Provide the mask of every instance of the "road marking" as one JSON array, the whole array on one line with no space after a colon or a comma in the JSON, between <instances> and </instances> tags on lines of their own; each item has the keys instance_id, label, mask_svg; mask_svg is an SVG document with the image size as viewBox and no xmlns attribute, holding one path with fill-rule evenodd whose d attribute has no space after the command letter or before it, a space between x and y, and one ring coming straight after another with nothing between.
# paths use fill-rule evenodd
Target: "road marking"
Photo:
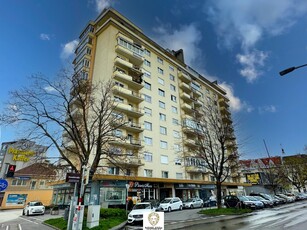
<instances>
[{"instance_id":1,"label":"road marking","mask_svg":"<svg viewBox=\"0 0 307 230\"><path fill-rule=\"evenodd\" d=\"M21 226L22 225L18 224L18 229L21 230L22 230Z\"/></svg>"},{"instance_id":2,"label":"road marking","mask_svg":"<svg viewBox=\"0 0 307 230\"><path fill-rule=\"evenodd\" d=\"M35 222L22 217L20 217L20 218L29 222L34 223L38 225L39 224Z\"/></svg>"},{"instance_id":3,"label":"road marking","mask_svg":"<svg viewBox=\"0 0 307 230\"><path fill-rule=\"evenodd\" d=\"M37 220L41 222L43 222L43 220L38 218L32 217L30 218L33 219Z\"/></svg>"},{"instance_id":4,"label":"road marking","mask_svg":"<svg viewBox=\"0 0 307 230\"><path fill-rule=\"evenodd\" d=\"M7 230L9 230L9 226L7 224L6 229Z\"/></svg>"}]
</instances>

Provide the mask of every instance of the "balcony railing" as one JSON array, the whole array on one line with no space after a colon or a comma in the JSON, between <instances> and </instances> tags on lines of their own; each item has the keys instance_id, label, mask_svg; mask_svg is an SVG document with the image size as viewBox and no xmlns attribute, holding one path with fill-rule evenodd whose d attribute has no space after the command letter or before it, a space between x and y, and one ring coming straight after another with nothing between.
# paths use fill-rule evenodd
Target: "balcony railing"
<instances>
[{"instance_id":1,"label":"balcony railing","mask_svg":"<svg viewBox=\"0 0 307 230\"><path fill-rule=\"evenodd\" d=\"M125 83L130 87L136 90L139 90L143 88L142 81L143 81L141 76L131 76L121 71L117 70L113 73L114 80L115 79L121 81Z\"/></svg>"},{"instance_id":2,"label":"balcony railing","mask_svg":"<svg viewBox=\"0 0 307 230\"><path fill-rule=\"evenodd\" d=\"M137 103L137 104L143 101L142 95L136 91L131 90L118 86L115 85L113 88L113 92L116 94L120 95L128 99L130 102Z\"/></svg>"}]
</instances>

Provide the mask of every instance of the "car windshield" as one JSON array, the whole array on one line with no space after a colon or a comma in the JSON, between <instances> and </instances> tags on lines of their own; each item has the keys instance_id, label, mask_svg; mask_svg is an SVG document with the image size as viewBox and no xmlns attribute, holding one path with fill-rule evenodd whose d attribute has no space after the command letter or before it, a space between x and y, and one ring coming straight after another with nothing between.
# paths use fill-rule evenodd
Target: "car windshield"
<instances>
[{"instance_id":1,"label":"car windshield","mask_svg":"<svg viewBox=\"0 0 307 230\"><path fill-rule=\"evenodd\" d=\"M195 200L193 199L187 199L186 202L193 202Z\"/></svg>"},{"instance_id":2,"label":"car windshield","mask_svg":"<svg viewBox=\"0 0 307 230\"><path fill-rule=\"evenodd\" d=\"M160 202L162 203L168 203L172 200L170 199L165 199Z\"/></svg>"},{"instance_id":3,"label":"car windshield","mask_svg":"<svg viewBox=\"0 0 307 230\"><path fill-rule=\"evenodd\" d=\"M248 199L252 201L259 201L257 199L251 196L247 196Z\"/></svg>"},{"instance_id":4,"label":"car windshield","mask_svg":"<svg viewBox=\"0 0 307 230\"><path fill-rule=\"evenodd\" d=\"M42 203L40 202L29 202L29 206L42 206Z\"/></svg>"},{"instance_id":5,"label":"car windshield","mask_svg":"<svg viewBox=\"0 0 307 230\"><path fill-rule=\"evenodd\" d=\"M150 207L151 209L150 204L136 204L133 208L133 210L144 209L150 209Z\"/></svg>"},{"instance_id":6,"label":"car windshield","mask_svg":"<svg viewBox=\"0 0 307 230\"><path fill-rule=\"evenodd\" d=\"M243 196L242 196L237 197L241 200L239 201L248 201L248 198L247 198Z\"/></svg>"}]
</instances>

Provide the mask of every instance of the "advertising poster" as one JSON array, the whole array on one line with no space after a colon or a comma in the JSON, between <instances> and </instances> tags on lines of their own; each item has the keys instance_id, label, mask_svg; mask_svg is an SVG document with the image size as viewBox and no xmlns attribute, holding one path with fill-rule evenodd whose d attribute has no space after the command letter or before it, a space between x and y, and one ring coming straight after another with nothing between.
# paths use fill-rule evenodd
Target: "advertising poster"
<instances>
[{"instance_id":1,"label":"advertising poster","mask_svg":"<svg viewBox=\"0 0 307 230\"><path fill-rule=\"evenodd\" d=\"M8 194L8 196L6 202L6 206L24 206L25 203L27 198L27 194Z\"/></svg>"}]
</instances>

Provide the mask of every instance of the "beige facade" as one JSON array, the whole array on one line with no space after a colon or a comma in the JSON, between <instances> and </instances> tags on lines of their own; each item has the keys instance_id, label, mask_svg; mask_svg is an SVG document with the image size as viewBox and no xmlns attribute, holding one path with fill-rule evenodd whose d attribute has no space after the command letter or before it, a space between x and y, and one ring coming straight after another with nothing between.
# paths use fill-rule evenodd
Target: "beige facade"
<instances>
[{"instance_id":1,"label":"beige facade","mask_svg":"<svg viewBox=\"0 0 307 230\"><path fill-rule=\"evenodd\" d=\"M229 110L228 99L224 90L215 82L211 82L184 63L182 51L174 51L166 50L150 39L136 26L127 19L114 10L110 9L103 12L94 22L90 22L80 36L80 43L76 50L76 57L74 61L76 73L83 74L84 78L94 82L113 80L114 84L113 91L114 100L118 103L116 109L120 114L124 114L125 118L129 123L117 131L116 135L127 137L125 142L111 143L116 150L130 155L120 162L125 171L118 170L115 165L109 165L109 169L102 169L98 172L102 180L104 175L112 175L112 179L139 180L144 181L148 177L148 182L169 184L174 196L174 183L214 184L201 159L195 158L192 153L197 144L189 125L201 107L207 103L215 103L224 122L232 122ZM226 183L234 186L239 185L239 181L234 182L231 177Z\"/></svg>"}]
</instances>

